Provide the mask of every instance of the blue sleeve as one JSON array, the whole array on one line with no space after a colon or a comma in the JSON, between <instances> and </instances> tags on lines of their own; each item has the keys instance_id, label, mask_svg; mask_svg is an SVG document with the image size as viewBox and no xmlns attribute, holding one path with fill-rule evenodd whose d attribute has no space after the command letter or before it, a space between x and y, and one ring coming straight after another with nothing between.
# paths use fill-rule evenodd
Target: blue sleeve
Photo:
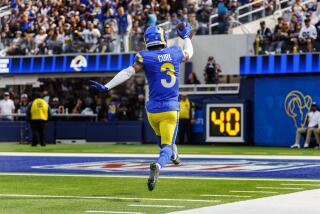
<instances>
[{"instance_id":1,"label":"blue sleeve","mask_svg":"<svg viewBox=\"0 0 320 214\"><path fill-rule=\"evenodd\" d=\"M135 55L134 62L138 62L142 64L143 64L144 60L142 51L140 51Z\"/></svg>"}]
</instances>

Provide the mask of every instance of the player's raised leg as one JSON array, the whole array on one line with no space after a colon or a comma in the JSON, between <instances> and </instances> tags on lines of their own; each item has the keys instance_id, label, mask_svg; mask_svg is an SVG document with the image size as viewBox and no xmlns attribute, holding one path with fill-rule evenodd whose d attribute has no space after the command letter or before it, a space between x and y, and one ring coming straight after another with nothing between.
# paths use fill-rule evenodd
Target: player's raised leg
<instances>
[{"instance_id":1,"label":"player's raised leg","mask_svg":"<svg viewBox=\"0 0 320 214\"><path fill-rule=\"evenodd\" d=\"M160 173L160 169L172 161L172 159L177 160L177 154L176 156L173 150L173 147L177 133L178 125L177 123L178 119L178 115L177 111L168 111L170 112L165 112L152 114L148 114L148 118L151 125L159 124L159 128L161 139L161 148L160 152L159 157L155 163L151 163L150 168L150 173L148 181L148 186L149 192L153 190L157 182ZM155 132L159 129L154 130Z\"/></svg>"}]
</instances>

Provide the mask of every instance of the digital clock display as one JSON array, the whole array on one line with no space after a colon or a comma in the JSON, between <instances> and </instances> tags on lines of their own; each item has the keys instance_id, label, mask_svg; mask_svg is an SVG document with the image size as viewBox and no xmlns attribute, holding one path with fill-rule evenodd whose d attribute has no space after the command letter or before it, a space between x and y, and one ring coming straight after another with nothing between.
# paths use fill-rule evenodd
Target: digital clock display
<instances>
[{"instance_id":1,"label":"digital clock display","mask_svg":"<svg viewBox=\"0 0 320 214\"><path fill-rule=\"evenodd\" d=\"M243 110L244 106L243 103L211 103L206 105L206 142L244 142L243 128L243 120L244 122L243 114Z\"/></svg>"}]
</instances>

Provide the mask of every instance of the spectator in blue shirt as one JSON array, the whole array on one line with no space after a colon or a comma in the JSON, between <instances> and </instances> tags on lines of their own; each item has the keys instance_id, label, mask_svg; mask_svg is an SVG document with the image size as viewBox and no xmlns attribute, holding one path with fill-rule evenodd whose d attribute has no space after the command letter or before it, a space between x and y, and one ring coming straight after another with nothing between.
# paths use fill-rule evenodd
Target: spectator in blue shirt
<instances>
[{"instance_id":1,"label":"spectator in blue shirt","mask_svg":"<svg viewBox=\"0 0 320 214\"><path fill-rule=\"evenodd\" d=\"M116 50L117 52L121 52L121 43L123 44L124 52L129 52L129 34L132 25L130 16L126 13L125 12L123 7L121 6L117 9L118 13L116 17L118 30L116 42Z\"/></svg>"}]
</instances>

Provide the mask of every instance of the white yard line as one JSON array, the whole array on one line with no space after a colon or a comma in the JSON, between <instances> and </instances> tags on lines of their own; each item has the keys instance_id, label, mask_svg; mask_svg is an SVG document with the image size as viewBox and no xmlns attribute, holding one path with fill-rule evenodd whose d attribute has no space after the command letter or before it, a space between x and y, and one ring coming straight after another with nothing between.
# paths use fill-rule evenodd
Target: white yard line
<instances>
[{"instance_id":1,"label":"white yard line","mask_svg":"<svg viewBox=\"0 0 320 214\"><path fill-rule=\"evenodd\" d=\"M320 187L320 184L308 184L298 183L300 184L296 183L283 183L279 185L288 186L307 186Z\"/></svg>"},{"instance_id":2,"label":"white yard line","mask_svg":"<svg viewBox=\"0 0 320 214\"><path fill-rule=\"evenodd\" d=\"M182 206L166 205L153 205L147 204L149 205L139 204L130 204L127 206L134 207L147 207L162 208L183 208L186 206Z\"/></svg>"},{"instance_id":3,"label":"white yard line","mask_svg":"<svg viewBox=\"0 0 320 214\"><path fill-rule=\"evenodd\" d=\"M113 153L114 154L106 153L108 154L86 153L56 153L24 152L0 152L0 156L29 156L52 157L125 157L123 158L132 157L142 157L151 158L158 157L158 154L122 154L124 153L119 154ZM278 155L208 155L182 154L181 157L184 158L215 158L246 159L262 159L283 160L320 160L320 156L300 156Z\"/></svg>"},{"instance_id":4,"label":"white yard line","mask_svg":"<svg viewBox=\"0 0 320 214\"><path fill-rule=\"evenodd\" d=\"M234 193L256 193L271 194L276 194L279 192L269 191L240 191L232 190L229 192Z\"/></svg>"},{"instance_id":5,"label":"white yard line","mask_svg":"<svg viewBox=\"0 0 320 214\"><path fill-rule=\"evenodd\" d=\"M286 213L295 214L314 214L319 212L320 208L320 190L318 189L316 190L311 190L295 193L274 196L243 201L224 204L208 207L206 207L188 210L183 211L173 212L170 214L201 214L205 213L222 214L261 214L288 214Z\"/></svg>"},{"instance_id":6,"label":"white yard line","mask_svg":"<svg viewBox=\"0 0 320 214\"><path fill-rule=\"evenodd\" d=\"M254 181L273 181L294 182L301 182L320 183L320 179L298 179L276 178L249 178L227 177L208 177L186 176L162 176L159 178L164 179L171 179L192 180L225 180L238 181L242 180L249 181L247 180ZM146 179L146 176L134 175L116 175L102 174L98 175L88 174L78 174L46 173L4 173L0 172L0 177L1 175L6 176L20 176L53 177L83 177L104 178L135 178Z\"/></svg>"},{"instance_id":7,"label":"white yard line","mask_svg":"<svg viewBox=\"0 0 320 214\"><path fill-rule=\"evenodd\" d=\"M223 197L238 198L251 198L252 196L235 195L226 195L212 194L203 194L199 196L206 197Z\"/></svg>"},{"instance_id":8,"label":"white yard line","mask_svg":"<svg viewBox=\"0 0 320 214\"><path fill-rule=\"evenodd\" d=\"M145 213L139 212L130 212L114 211L100 211L88 210L84 212L89 213L102 213L117 214L143 214Z\"/></svg>"},{"instance_id":9,"label":"white yard line","mask_svg":"<svg viewBox=\"0 0 320 214\"><path fill-rule=\"evenodd\" d=\"M191 199L178 199L158 198L129 198L125 197L105 196L69 196L49 195L40 195L22 194L0 194L0 197L16 197L35 198L59 198L78 199L99 199L118 200L125 200L134 201L138 200L153 201L164 201L183 202L206 202L210 203L221 202L218 200L211 200Z\"/></svg>"},{"instance_id":10,"label":"white yard line","mask_svg":"<svg viewBox=\"0 0 320 214\"><path fill-rule=\"evenodd\" d=\"M283 187L265 187L259 186L255 188L260 189L268 189L283 190L304 190L304 188L300 188L299 186L299 188L295 188Z\"/></svg>"}]
</instances>

